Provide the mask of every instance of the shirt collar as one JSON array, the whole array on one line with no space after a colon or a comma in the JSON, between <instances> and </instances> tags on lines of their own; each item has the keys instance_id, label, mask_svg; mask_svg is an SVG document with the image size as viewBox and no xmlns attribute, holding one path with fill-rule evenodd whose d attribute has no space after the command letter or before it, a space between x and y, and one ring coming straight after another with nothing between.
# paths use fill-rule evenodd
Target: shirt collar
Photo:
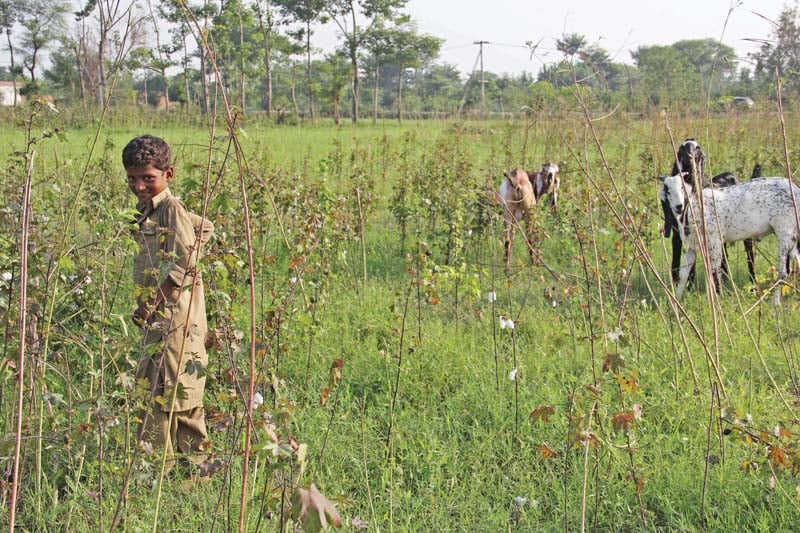
<instances>
[{"instance_id":1,"label":"shirt collar","mask_svg":"<svg viewBox=\"0 0 800 533\"><path fill-rule=\"evenodd\" d=\"M154 210L158 207L159 203L171 195L169 187L167 187L160 193L151 199Z\"/></svg>"},{"instance_id":2,"label":"shirt collar","mask_svg":"<svg viewBox=\"0 0 800 533\"><path fill-rule=\"evenodd\" d=\"M154 197L146 204L142 203L141 202L137 203L137 210L141 213L148 214L157 208L159 204L171 194L168 186L163 191Z\"/></svg>"}]
</instances>

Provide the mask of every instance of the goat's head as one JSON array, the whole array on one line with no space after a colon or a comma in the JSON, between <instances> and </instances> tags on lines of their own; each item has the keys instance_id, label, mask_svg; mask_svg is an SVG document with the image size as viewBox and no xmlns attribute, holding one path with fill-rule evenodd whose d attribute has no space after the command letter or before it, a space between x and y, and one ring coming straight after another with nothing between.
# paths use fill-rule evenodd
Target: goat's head
<instances>
[{"instance_id":1,"label":"goat's head","mask_svg":"<svg viewBox=\"0 0 800 533\"><path fill-rule=\"evenodd\" d=\"M551 186L557 187L560 181L559 176L559 169L558 165L554 163L548 162L543 165L541 171L544 180L548 188Z\"/></svg>"},{"instance_id":2,"label":"goat's head","mask_svg":"<svg viewBox=\"0 0 800 533\"><path fill-rule=\"evenodd\" d=\"M682 174L678 174L670 177L661 178L663 184L659 194L660 199L665 208L668 207L673 216L675 221L682 220L682 216L687 207L687 194L691 194L691 186L685 182L685 176ZM665 212L665 219L669 218ZM670 222L668 219L664 221Z\"/></svg>"},{"instance_id":3,"label":"goat's head","mask_svg":"<svg viewBox=\"0 0 800 533\"><path fill-rule=\"evenodd\" d=\"M690 184L695 176L701 183L704 178L704 154L699 144L695 139L689 138L684 141L679 147L677 151L677 159L673 165L672 174L677 175L682 172L685 173L684 180Z\"/></svg>"},{"instance_id":4,"label":"goat's head","mask_svg":"<svg viewBox=\"0 0 800 533\"><path fill-rule=\"evenodd\" d=\"M529 177L526 171L519 169L514 169L507 172L504 172L504 176L509 182L514 190L518 192L522 184L529 183Z\"/></svg>"}]
</instances>

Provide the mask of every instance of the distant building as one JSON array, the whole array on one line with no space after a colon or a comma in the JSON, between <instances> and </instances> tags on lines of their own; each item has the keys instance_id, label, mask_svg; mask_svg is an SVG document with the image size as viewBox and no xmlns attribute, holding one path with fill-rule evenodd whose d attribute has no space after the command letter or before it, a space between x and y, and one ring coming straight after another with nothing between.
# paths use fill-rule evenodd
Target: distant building
<instances>
[{"instance_id":1,"label":"distant building","mask_svg":"<svg viewBox=\"0 0 800 533\"><path fill-rule=\"evenodd\" d=\"M0 106L13 106L15 102L14 96L16 91L16 102L18 106L26 102L24 96L20 95L19 91L23 84L11 81L0 81Z\"/></svg>"}]
</instances>

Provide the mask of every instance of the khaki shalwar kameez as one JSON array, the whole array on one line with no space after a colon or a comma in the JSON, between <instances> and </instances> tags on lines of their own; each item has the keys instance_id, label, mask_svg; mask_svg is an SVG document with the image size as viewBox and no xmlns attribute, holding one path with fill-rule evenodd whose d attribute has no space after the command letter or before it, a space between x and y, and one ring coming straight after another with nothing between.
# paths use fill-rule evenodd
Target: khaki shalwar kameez
<instances>
[{"instance_id":1,"label":"khaki shalwar kameez","mask_svg":"<svg viewBox=\"0 0 800 533\"><path fill-rule=\"evenodd\" d=\"M139 204L139 230L134 232L140 249L134 260L134 282L139 303L150 297L168 277L176 288L165 296L166 300L153 314L143 330L143 348L137 370L137 379L147 379L152 396L148 412L142 414L143 423L140 429L140 438L156 447L165 446L170 457L176 448L194 463L202 461L209 444L204 418L203 399L205 379L197 369L199 364L204 370L208 364L205 342L207 327L204 292L202 278L195 266L199 257L198 249L209 240L213 232L213 224L188 210L167 188L146 204ZM178 392L173 404L171 396L176 383ZM171 425L169 418L171 408L173 412Z\"/></svg>"}]
</instances>

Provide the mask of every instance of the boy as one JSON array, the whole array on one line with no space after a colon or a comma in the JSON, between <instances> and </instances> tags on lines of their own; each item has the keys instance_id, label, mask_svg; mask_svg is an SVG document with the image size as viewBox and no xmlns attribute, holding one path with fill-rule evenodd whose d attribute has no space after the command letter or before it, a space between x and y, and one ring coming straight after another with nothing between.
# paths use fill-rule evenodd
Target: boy
<instances>
[{"instance_id":1,"label":"boy","mask_svg":"<svg viewBox=\"0 0 800 533\"><path fill-rule=\"evenodd\" d=\"M130 190L138 199L137 229L133 232L140 249L134 259L134 289L138 305L131 318L143 331L142 353L137 368L136 378L147 380L151 396L148 411L143 414L139 434L140 443L153 447L165 446L167 457L171 457L175 448L195 464L204 460L210 445L204 420L203 397L205 381L204 372L209 360L204 345L207 329L203 284L200 273L196 268L200 249L212 236L213 223L195 214L188 212L180 200L171 194L168 185L174 174L169 145L162 139L147 134L131 140L123 150L122 157Z\"/></svg>"}]
</instances>

